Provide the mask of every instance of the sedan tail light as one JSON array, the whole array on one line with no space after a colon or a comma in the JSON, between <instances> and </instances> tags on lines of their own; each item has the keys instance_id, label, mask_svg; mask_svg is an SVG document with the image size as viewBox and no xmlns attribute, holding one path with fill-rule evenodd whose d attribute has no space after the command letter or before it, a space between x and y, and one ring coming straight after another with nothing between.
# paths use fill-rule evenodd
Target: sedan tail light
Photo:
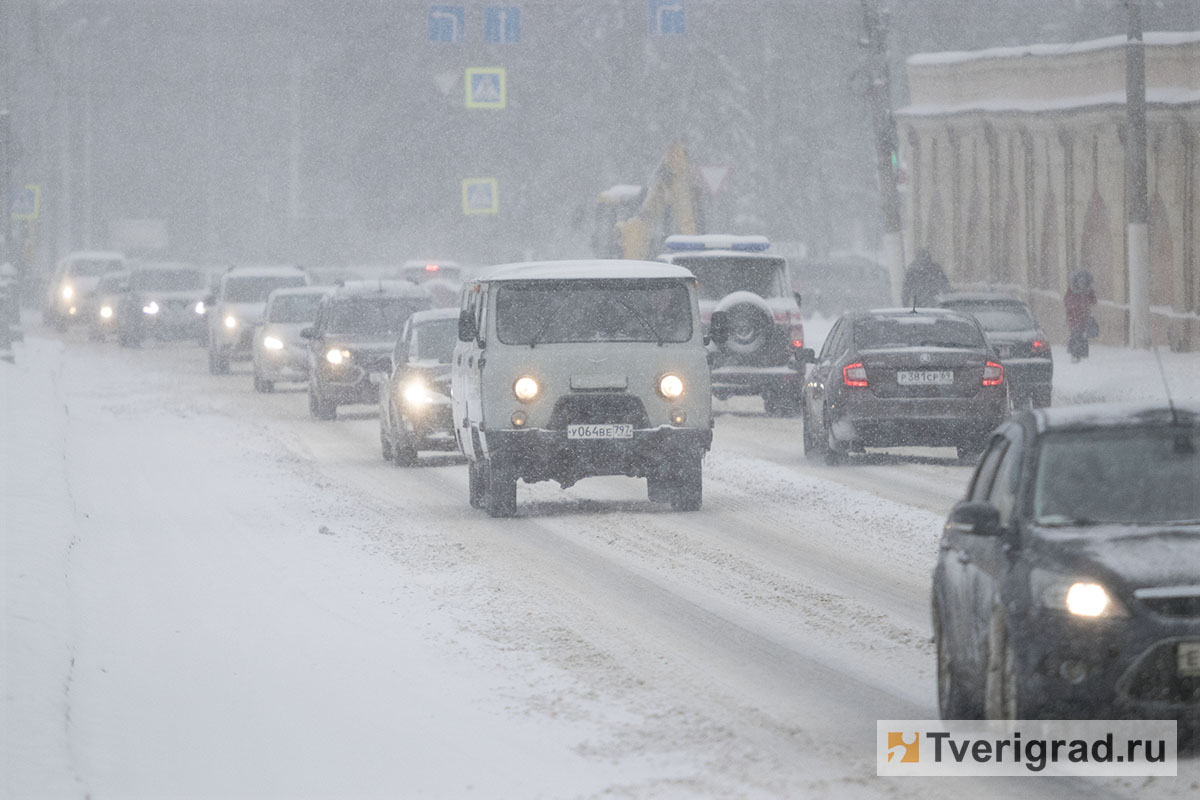
<instances>
[{"instance_id":1,"label":"sedan tail light","mask_svg":"<svg viewBox=\"0 0 1200 800\"><path fill-rule=\"evenodd\" d=\"M789 336L790 344L793 349L799 349L804 347L804 329L801 316L794 312L788 312Z\"/></svg>"},{"instance_id":2,"label":"sedan tail light","mask_svg":"<svg viewBox=\"0 0 1200 800\"><path fill-rule=\"evenodd\" d=\"M1004 369L1001 364L988 360L985 364L982 383L983 386L997 386L1002 384L1004 379Z\"/></svg>"},{"instance_id":3,"label":"sedan tail light","mask_svg":"<svg viewBox=\"0 0 1200 800\"><path fill-rule=\"evenodd\" d=\"M1043 357L1048 358L1051 356L1051 352L1049 343L1043 339L1035 339L1032 343L1032 355L1035 357Z\"/></svg>"},{"instance_id":4,"label":"sedan tail light","mask_svg":"<svg viewBox=\"0 0 1200 800\"><path fill-rule=\"evenodd\" d=\"M868 382L865 368L861 362L857 362L843 367L843 378L845 386L854 387L868 387Z\"/></svg>"}]
</instances>

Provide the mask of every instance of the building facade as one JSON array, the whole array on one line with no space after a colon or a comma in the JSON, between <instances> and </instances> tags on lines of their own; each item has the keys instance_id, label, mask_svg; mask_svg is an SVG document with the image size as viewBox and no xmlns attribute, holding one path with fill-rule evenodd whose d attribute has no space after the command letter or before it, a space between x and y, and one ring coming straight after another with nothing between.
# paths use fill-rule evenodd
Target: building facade
<instances>
[{"instance_id":1,"label":"building facade","mask_svg":"<svg viewBox=\"0 0 1200 800\"><path fill-rule=\"evenodd\" d=\"M1094 275L1102 342L1124 344L1129 330L1124 140L1126 128L1124 36L1066 45L1040 45L962 53L918 54L906 62L911 103L896 112L901 162L906 167L906 240L910 252L924 246L942 263L955 286L1004 285L1026 296L1052 339L1066 341L1066 325L1062 301L1070 273L1086 268ZM1200 213L1200 33L1146 33L1147 137L1152 342L1181 350L1200 350L1200 272L1197 219Z\"/></svg>"}]
</instances>

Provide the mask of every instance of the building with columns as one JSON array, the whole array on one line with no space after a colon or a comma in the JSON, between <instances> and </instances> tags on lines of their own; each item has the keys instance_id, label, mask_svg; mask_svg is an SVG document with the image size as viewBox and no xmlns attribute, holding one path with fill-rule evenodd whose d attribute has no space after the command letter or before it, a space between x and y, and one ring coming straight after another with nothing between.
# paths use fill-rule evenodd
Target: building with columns
<instances>
[{"instance_id":1,"label":"building with columns","mask_svg":"<svg viewBox=\"0 0 1200 800\"><path fill-rule=\"evenodd\" d=\"M895 113L901 161L905 168L905 240L909 254L923 246L943 265L954 286L1005 285L1025 296L1053 340L1066 341L1066 325L1062 300L1070 273L1085 268L1093 273L1099 302L1095 312L1104 343L1123 344L1128 334L1128 292L1125 187L1125 36L1092 41L951 53L916 54L907 60L910 104ZM1145 33L1147 112L1151 330L1152 342L1181 350L1200 350L1200 165L1200 33Z\"/></svg>"}]
</instances>

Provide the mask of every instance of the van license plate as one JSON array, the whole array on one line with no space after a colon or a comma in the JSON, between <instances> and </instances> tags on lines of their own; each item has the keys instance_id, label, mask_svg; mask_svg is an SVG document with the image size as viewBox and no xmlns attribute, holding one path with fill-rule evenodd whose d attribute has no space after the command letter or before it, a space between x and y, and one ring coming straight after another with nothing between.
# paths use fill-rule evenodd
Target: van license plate
<instances>
[{"instance_id":1,"label":"van license plate","mask_svg":"<svg viewBox=\"0 0 1200 800\"><path fill-rule=\"evenodd\" d=\"M897 372L897 384L910 386L917 385L952 385L954 381L954 372L950 370L924 370L908 371L902 370Z\"/></svg>"},{"instance_id":2,"label":"van license plate","mask_svg":"<svg viewBox=\"0 0 1200 800\"><path fill-rule=\"evenodd\" d=\"M567 428L567 439L631 439L633 435L633 426L629 424L569 424Z\"/></svg>"},{"instance_id":3,"label":"van license plate","mask_svg":"<svg viewBox=\"0 0 1200 800\"><path fill-rule=\"evenodd\" d=\"M1180 642L1177 647L1177 666L1178 674L1182 677L1200 677L1200 642Z\"/></svg>"}]
</instances>

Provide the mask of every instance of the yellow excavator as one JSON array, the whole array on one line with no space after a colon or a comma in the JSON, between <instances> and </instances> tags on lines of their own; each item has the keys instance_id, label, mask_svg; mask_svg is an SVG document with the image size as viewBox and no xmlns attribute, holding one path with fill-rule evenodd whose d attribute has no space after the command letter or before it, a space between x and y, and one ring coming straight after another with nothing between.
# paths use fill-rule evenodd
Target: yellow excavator
<instances>
[{"instance_id":1,"label":"yellow excavator","mask_svg":"<svg viewBox=\"0 0 1200 800\"><path fill-rule=\"evenodd\" d=\"M612 228L619 257L630 259L648 259L655 255L654 248L659 246L666 236L674 234L704 234L704 224L702 204L703 190L684 145L677 141L670 144L663 158L652 175L639 207L633 216L617 221Z\"/></svg>"}]
</instances>

